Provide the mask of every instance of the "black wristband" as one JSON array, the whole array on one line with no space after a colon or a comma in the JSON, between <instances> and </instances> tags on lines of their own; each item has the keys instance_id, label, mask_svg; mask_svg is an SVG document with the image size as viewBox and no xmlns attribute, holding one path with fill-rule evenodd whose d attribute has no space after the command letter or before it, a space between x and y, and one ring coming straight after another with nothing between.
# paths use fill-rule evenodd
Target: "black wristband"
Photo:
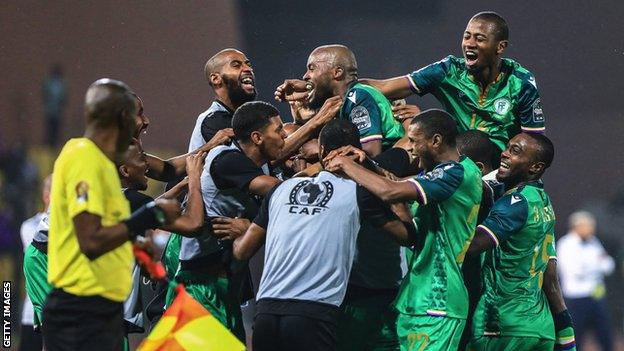
<instances>
[{"instance_id":1,"label":"black wristband","mask_svg":"<svg viewBox=\"0 0 624 351\"><path fill-rule=\"evenodd\" d=\"M149 229L153 229L164 224L165 222L165 213L158 207L154 201L151 201L131 214L130 218L124 221L129 229L129 236L131 241L135 240L137 236Z\"/></svg>"},{"instance_id":2,"label":"black wristband","mask_svg":"<svg viewBox=\"0 0 624 351\"><path fill-rule=\"evenodd\" d=\"M555 327L555 331L559 331L564 329L568 327L573 327L571 316L568 311L567 309L563 311L554 315L553 314L553 319Z\"/></svg>"}]
</instances>

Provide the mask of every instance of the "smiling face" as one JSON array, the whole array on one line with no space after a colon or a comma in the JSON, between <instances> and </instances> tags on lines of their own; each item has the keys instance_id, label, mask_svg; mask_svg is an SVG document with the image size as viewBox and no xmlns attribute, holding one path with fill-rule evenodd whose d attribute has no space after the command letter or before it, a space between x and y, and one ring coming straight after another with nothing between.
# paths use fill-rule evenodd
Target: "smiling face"
<instances>
[{"instance_id":1,"label":"smiling face","mask_svg":"<svg viewBox=\"0 0 624 351\"><path fill-rule=\"evenodd\" d=\"M229 97L233 104L240 105L248 101L253 101L257 93L255 86L255 76L250 61L242 52L235 50L231 50L224 53L222 60L222 65L218 74L222 80L222 84L226 87Z\"/></svg>"},{"instance_id":2,"label":"smiling face","mask_svg":"<svg viewBox=\"0 0 624 351\"><path fill-rule=\"evenodd\" d=\"M510 188L520 183L534 179L538 175L542 173L544 169L544 162L537 162L538 147L537 143L529 136L525 134L518 134L508 142L507 148L502 152L500 165L498 170L497 179L505 184Z\"/></svg>"},{"instance_id":3,"label":"smiling face","mask_svg":"<svg viewBox=\"0 0 624 351\"><path fill-rule=\"evenodd\" d=\"M312 89L308 103L310 108L316 109L321 107L326 100L333 95L332 78L333 71L332 58L329 54L321 50L314 50L308 59L306 72L302 78L306 81L312 83Z\"/></svg>"},{"instance_id":4,"label":"smiling face","mask_svg":"<svg viewBox=\"0 0 624 351\"><path fill-rule=\"evenodd\" d=\"M150 123L149 117L145 115L144 110L144 106L141 98L135 95L138 105L138 109L137 114L135 118L136 127L135 132L133 137L136 139L140 139L140 134L145 133Z\"/></svg>"},{"instance_id":5,"label":"smiling face","mask_svg":"<svg viewBox=\"0 0 624 351\"><path fill-rule=\"evenodd\" d=\"M415 123L410 125L408 130L409 150L408 150L413 157L418 159L418 167L423 170L430 171L435 167L435 162L432 149L433 143L433 138L427 138L419 123Z\"/></svg>"},{"instance_id":6,"label":"smiling face","mask_svg":"<svg viewBox=\"0 0 624 351\"><path fill-rule=\"evenodd\" d=\"M137 144L133 143L128 149L126 156L126 160L122 166L120 166L120 172L127 187L138 190L146 190L148 180L146 175L148 168L147 159L145 154Z\"/></svg>"},{"instance_id":7,"label":"smiling face","mask_svg":"<svg viewBox=\"0 0 624 351\"><path fill-rule=\"evenodd\" d=\"M463 35L462 44L462 50L466 66L469 71L478 71L494 65L502 54L507 45L507 40L499 40L496 35L496 24L480 19L472 19L469 22Z\"/></svg>"}]
</instances>

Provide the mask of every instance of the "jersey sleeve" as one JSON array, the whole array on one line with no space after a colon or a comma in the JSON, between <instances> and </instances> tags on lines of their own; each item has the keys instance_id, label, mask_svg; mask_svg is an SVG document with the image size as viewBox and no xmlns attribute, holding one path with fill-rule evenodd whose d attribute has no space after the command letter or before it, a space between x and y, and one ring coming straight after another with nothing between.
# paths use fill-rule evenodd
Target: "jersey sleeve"
<instances>
[{"instance_id":1,"label":"jersey sleeve","mask_svg":"<svg viewBox=\"0 0 624 351\"><path fill-rule=\"evenodd\" d=\"M381 227L386 223L397 219L396 215L391 210L388 205L387 205L363 187L358 185L356 189L357 202L360 210L360 218L367 221L375 227Z\"/></svg>"},{"instance_id":2,"label":"jersey sleeve","mask_svg":"<svg viewBox=\"0 0 624 351\"><path fill-rule=\"evenodd\" d=\"M518 100L517 111L517 117L520 123L523 132L543 133L545 130L545 121L540 98L535 79L530 72L522 86Z\"/></svg>"},{"instance_id":3,"label":"jersey sleeve","mask_svg":"<svg viewBox=\"0 0 624 351\"><path fill-rule=\"evenodd\" d=\"M264 198L260 207L258 213L253 221L257 225L267 230L269 219L269 204L272 196L275 191L279 185L279 184L270 190Z\"/></svg>"},{"instance_id":4,"label":"jersey sleeve","mask_svg":"<svg viewBox=\"0 0 624 351\"><path fill-rule=\"evenodd\" d=\"M446 165L437 167L433 170L427 173L415 177L408 180L414 185L419 195L418 202L424 205L431 203L435 203L443 201L449 198L459 187L463 180L464 174L464 167L459 163L451 163Z\"/></svg>"},{"instance_id":5,"label":"jersey sleeve","mask_svg":"<svg viewBox=\"0 0 624 351\"><path fill-rule=\"evenodd\" d=\"M224 111L215 111L210 115L203 119L201 126L201 134L205 142L207 142L213 138L218 131L227 128L231 128L231 115Z\"/></svg>"},{"instance_id":6,"label":"jersey sleeve","mask_svg":"<svg viewBox=\"0 0 624 351\"><path fill-rule=\"evenodd\" d=\"M66 164L65 179L64 178L65 187L64 191L66 196L68 208L68 213L71 219L84 211L104 218L106 207L103 186L103 181L101 176L105 171L94 162L89 161L92 157L86 152L83 158L77 154L73 160L85 160Z\"/></svg>"},{"instance_id":7,"label":"jersey sleeve","mask_svg":"<svg viewBox=\"0 0 624 351\"><path fill-rule=\"evenodd\" d=\"M383 136L382 131L382 119L381 110L372 96L366 91L362 89L354 88L347 95L343 112L343 116L349 119L357 128L360 134L360 141L364 143L376 140L382 140Z\"/></svg>"},{"instance_id":8,"label":"jersey sleeve","mask_svg":"<svg viewBox=\"0 0 624 351\"><path fill-rule=\"evenodd\" d=\"M451 64L452 56L448 56L440 61L433 63L411 73L406 76L409 82L411 90L415 93L421 96L433 92L444 80L449 70Z\"/></svg>"},{"instance_id":9,"label":"jersey sleeve","mask_svg":"<svg viewBox=\"0 0 624 351\"><path fill-rule=\"evenodd\" d=\"M488 216L483 223L477 226L477 231L481 231L490 236L497 246L502 242L508 239L514 234L518 232L523 228L527 221L528 215L528 203L525 197L520 194L510 194L501 198L495 203Z\"/></svg>"},{"instance_id":10,"label":"jersey sleeve","mask_svg":"<svg viewBox=\"0 0 624 351\"><path fill-rule=\"evenodd\" d=\"M215 185L220 189L236 188L246 192L251 181L255 178L264 174L261 168L257 166L247 157L243 153L235 151L230 151L223 153L215 158L211 165L210 174L213 178Z\"/></svg>"}]
</instances>

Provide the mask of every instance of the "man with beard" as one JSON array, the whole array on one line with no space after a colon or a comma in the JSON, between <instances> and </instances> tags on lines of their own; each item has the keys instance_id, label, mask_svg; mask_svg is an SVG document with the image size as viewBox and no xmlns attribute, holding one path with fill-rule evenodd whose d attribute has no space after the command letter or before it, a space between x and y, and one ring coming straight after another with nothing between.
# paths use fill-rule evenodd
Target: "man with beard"
<instances>
[{"instance_id":1,"label":"man with beard","mask_svg":"<svg viewBox=\"0 0 624 351\"><path fill-rule=\"evenodd\" d=\"M495 12L481 12L471 18L463 34L462 45L463 58L450 56L404 76L381 80L365 79L361 81L376 88L391 100L398 99L414 94L423 95L431 93L455 119L460 132L473 129L485 131L500 150L504 149L508 140L520 132L534 132L543 133L545 129L541 103L534 75L513 60L501 58L508 45L508 27L506 21Z\"/></svg>"},{"instance_id":2,"label":"man with beard","mask_svg":"<svg viewBox=\"0 0 624 351\"><path fill-rule=\"evenodd\" d=\"M217 98L209 108L198 116L189 144L189 152L198 148L209 140L220 130L231 128L232 115L237 108L244 103L256 99L255 78L251 63L244 53L232 48L228 48L220 51L207 61L204 68L204 73Z\"/></svg>"},{"instance_id":3,"label":"man with beard","mask_svg":"<svg viewBox=\"0 0 624 351\"><path fill-rule=\"evenodd\" d=\"M372 157L376 156L394 145L404 134L401 124L393 118L392 107L389 101L376 89L368 85L358 83L357 63L353 52L344 45L325 45L314 49L308 59L306 72L302 80L287 80L276 89L275 96L277 100L297 101L306 104L309 109L317 109L329 98L333 96L343 96L345 100L340 113L340 118L348 119L357 126L359 131L363 150Z\"/></svg>"},{"instance_id":4,"label":"man with beard","mask_svg":"<svg viewBox=\"0 0 624 351\"><path fill-rule=\"evenodd\" d=\"M333 172L340 171L386 202L417 201L419 205L414 219L420 236L405 244L412 244L418 241L422 249L412 260L408 274L403 280L395 305L399 313L396 325L401 349L451 350L457 349L468 312L468 295L462 279L462 264L476 225L482 190L480 171L471 159L458 154L455 142L457 131L452 117L442 110L427 110L414 118L408 130L411 153L419 159L419 167L427 173L402 181L394 181L367 170L346 157L335 154L327 156L332 159L326 163L326 169Z\"/></svg>"},{"instance_id":5,"label":"man with beard","mask_svg":"<svg viewBox=\"0 0 624 351\"><path fill-rule=\"evenodd\" d=\"M147 204L131 214L128 202L123 196L115 164L121 161L127 150L135 131L137 104L128 87L123 82L107 79L102 79L93 83L87 91L85 99L86 126L84 137L68 140L54 164L50 205L50 223L48 247L48 280L53 288L47 298L43 312L43 329L44 343L47 350L120 350L122 345L122 303L127 297L131 288L131 268L133 260L130 242L136 240L136 234L160 224L172 222L180 215L179 203L171 200L158 200Z\"/></svg>"},{"instance_id":6,"label":"man with beard","mask_svg":"<svg viewBox=\"0 0 624 351\"><path fill-rule=\"evenodd\" d=\"M553 143L543 135L522 133L509 140L507 149L501 154L501 164L498 170L497 179L505 184L506 194L496 201L487 218L478 226L468 251L468 255L475 255L485 251L483 268L484 286L483 292L475 312L473 337L470 350L554 350L555 330L571 329L572 321L566 309L551 316L546 295L542 289L542 284L550 259L555 219L553 207L540 179L555 157Z\"/></svg>"}]
</instances>

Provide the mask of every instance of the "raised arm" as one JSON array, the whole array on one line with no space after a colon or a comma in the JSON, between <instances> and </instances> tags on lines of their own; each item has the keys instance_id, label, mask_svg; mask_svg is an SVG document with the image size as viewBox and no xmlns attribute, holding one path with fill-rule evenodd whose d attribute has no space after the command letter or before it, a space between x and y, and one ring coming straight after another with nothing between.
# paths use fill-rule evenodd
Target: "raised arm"
<instances>
[{"instance_id":1,"label":"raised arm","mask_svg":"<svg viewBox=\"0 0 624 351\"><path fill-rule=\"evenodd\" d=\"M359 79L359 82L363 84L369 85L375 88L385 95L389 100L393 100L405 98L413 94L408 78L405 76L400 76L392 78L380 80L367 78Z\"/></svg>"},{"instance_id":2,"label":"raised arm","mask_svg":"<svg viewBox=\"0 0 624 351\"><path fill-rule=\"evenodd\" d=\"M233 132L231 128L229 128L218 131L213 138L201 147L195 150L190 153L177 156L164 160L156 156L147 153L148 169L147 177L161 181L170 181L182 176L185 174L186 166L186 158L191 155L201 152L208 152L213 148L230 140L233 136Z\"/></svg>"}]
</instances>

